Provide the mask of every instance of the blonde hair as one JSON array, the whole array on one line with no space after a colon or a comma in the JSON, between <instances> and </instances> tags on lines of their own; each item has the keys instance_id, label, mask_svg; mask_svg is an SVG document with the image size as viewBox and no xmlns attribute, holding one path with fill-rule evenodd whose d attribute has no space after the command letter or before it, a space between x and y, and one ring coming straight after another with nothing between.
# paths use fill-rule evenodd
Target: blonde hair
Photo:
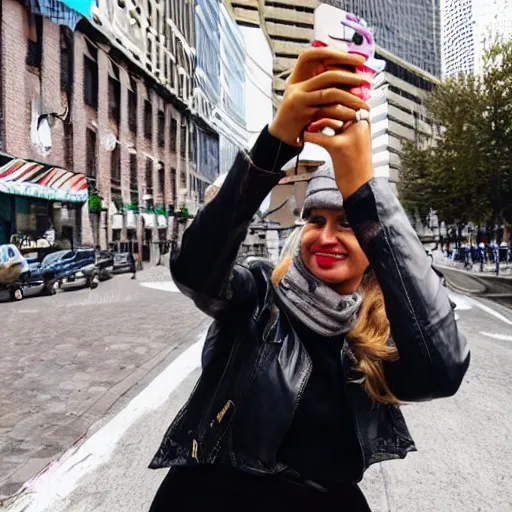
<instances>
[{"instance_id":1,"label":"blonde hair","mask_svg":"<svg viewBox=\"0 0 512 512\"><path fill-rule=\"evenodd\" d=\"M388 344L390 337L390 325L386 314L383 293L373 271L364 276L359 289L363 299L356 325L347 335L346 340L355 360L355 370L361 374L360 383L371 398L376 402L397 405L399 401L390 390L385 378L383 361L397 361L399 356L396 347ZM291 235L295 238L286 244L281 256L281 260L272 273L272 282L276 287L287 272L291 264L294 253L301 239L302 230L298 230Z\"/></svg>"}]
</instances>

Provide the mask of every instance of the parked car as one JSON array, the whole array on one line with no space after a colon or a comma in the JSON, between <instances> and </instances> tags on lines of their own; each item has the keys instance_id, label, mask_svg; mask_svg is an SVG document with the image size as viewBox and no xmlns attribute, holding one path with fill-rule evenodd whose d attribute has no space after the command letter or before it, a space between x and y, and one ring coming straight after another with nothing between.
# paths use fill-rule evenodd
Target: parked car
<instances>
[{"instance_id":1,"label":"parked car","mask_svg":"<svg viewBox=\"0 0 512 512\"><path fill-rule=\"evenodd\" d=\"M114 256L111 252L105 251L97 251L96 254L96 261L95 263L98 270L99 280L102 281L109 279L113 276L114 270Z\"/></svg>"},{"instance_id":2,"label":"parked car","mask_svg":"<svg viewBox=\"0 0 512 512\"><path fill-rule=\"evenodd\" d=\"M38 261L37 258L28 258L29 268L29 272L23 284L23 294L28 297L42 294L47 295L53 295L55 292L56 281L54 273L49 271L45 271L45 267L43 267L42 262Z\"/></svg>"},{"instance_id":3,"label":"parked car","mask_svg":"<svg viewBox=\"0 0 512 512\"><path fill-rule=\"evenodd\" d=\"M36 262L31 265L31 274L29 286L34 287L39 286L42 291L49 293L54 293L55 285L62 287L68 285L77 285L89 287L93 289L97 287L99 283L99 272L96 266L96 253L94 249L84 248L78 249L62 250L53 253L46 256L41 263Z\"/></svg>"},{"instance_id":4,"label":"parked car","mask_svg":"<svg viewBox=\"0 0 512 512\"><path fill-rule=\"evenodd\" d=\"M23 284L29 274L29 265L26 260L15 245L11 244L0 245L0 294L8 294L10 299L19 301L23 299L24 295L23 290Z\"/></svg>"}]
</instances>

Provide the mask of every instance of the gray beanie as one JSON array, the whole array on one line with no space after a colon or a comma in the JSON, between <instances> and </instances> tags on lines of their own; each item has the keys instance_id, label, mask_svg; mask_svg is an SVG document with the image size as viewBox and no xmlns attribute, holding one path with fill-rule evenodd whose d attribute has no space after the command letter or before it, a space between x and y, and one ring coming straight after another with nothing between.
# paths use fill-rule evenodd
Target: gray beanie
<instances>
[{"instance_id":1,"label":"gray beanie","mask_svg":"<svg viewBox=\"0 0 512 512\"><path fill-rule=\"evenodd\" d=\"M334 173L330 162L322 165L313 175L308 185L303 206L301 217L305 219L309 216L312 209L324 209L341 210L343 207L343 200L336 183Z\"/></svg>"}]
</instances>

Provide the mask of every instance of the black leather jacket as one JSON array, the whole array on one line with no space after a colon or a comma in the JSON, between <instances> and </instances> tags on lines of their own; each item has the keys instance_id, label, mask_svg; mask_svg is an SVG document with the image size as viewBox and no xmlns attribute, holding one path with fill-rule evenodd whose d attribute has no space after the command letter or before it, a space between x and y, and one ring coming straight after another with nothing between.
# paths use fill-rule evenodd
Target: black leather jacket
<instances>
[{"instance_id":1,"label":"black leather jacket","mask_svg":"<svg viewBox=\"0 0 512 512\"><path fill-rule=\"evenodd\" d=\"M244 266L233 264L250 222L261 202L285 173L258 169L247 155L240 154L217 196L200 211L184 235L180 254L171 264L173 278L182 292L193 299L197 307L213 317L204 348L202 374L190 398L169 427L149 467L153 468L221 462L252 473L275 474L288 469L275 458L281 442L291 423L312 369L309 357L291 326L286 312L277 305L270 277L272 268L258 261ZM457 391L469 364L469 351L464 337L459 333L449 300L402 208L385 179L373 179L346 200L344 206L350 223L375 272L383 291L392 335L400 356L399 361L385 364L385 374L391 390L401 401L418 401L450 396ZM416 449L399 408L373 403L360 384L351 382L352 362L346 345L340 355L346 379L344 385L360 444L363 464L360 475L373 463L405 456Z\"/></svg>"}]
</instances>

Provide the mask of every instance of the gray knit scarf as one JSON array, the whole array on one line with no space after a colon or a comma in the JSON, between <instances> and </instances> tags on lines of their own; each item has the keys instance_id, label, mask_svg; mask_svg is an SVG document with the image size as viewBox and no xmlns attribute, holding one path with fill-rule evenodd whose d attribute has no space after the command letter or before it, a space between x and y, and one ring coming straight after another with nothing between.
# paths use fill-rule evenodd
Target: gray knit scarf
<instances>
[{"instance_id":1,"label":"gray knit scarf","mask_svg":"<svg viewBox=\"0 0 512 512\"><path fill-rule=\"evenodd\" d=\"M347 334L355 325L362 300L361 294L357 292L346 295L341 295L308 271L298 253L293 258L291 266L276 288L277 295L289 311L300 321L312 330L321 336L332 337Z\"/></svg>"}]
</instances>

